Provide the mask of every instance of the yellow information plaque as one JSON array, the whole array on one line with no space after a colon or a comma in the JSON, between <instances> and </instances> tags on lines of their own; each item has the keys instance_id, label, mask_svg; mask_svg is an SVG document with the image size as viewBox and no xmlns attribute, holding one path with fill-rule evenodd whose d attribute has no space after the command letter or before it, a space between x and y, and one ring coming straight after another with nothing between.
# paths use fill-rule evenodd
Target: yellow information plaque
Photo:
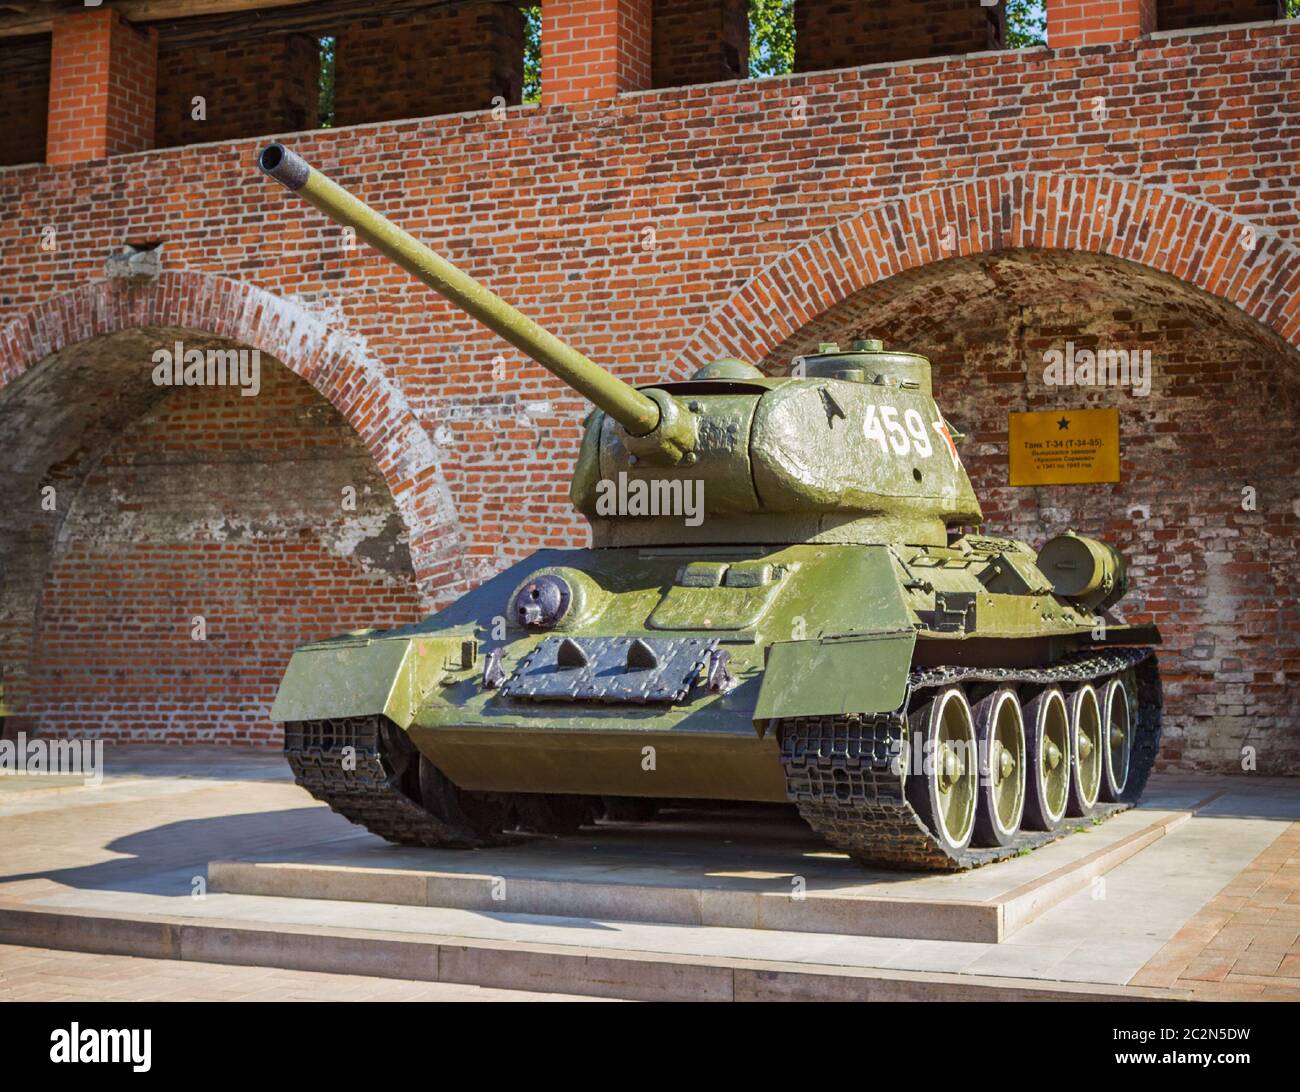
<instances>
[{"instance_id":1,"label":"yellow information plaque","mask_svg":"<svg viewBox=\"0 0 1300 1092\"><path fill-rule=\"evenodd\" d=\"M1013 486L1100 483L1114 483L1120 480L1119 412L1116 408L1091 410L1071 410L1009 413L1009 484Z\"/></svg>"}]
</instances>

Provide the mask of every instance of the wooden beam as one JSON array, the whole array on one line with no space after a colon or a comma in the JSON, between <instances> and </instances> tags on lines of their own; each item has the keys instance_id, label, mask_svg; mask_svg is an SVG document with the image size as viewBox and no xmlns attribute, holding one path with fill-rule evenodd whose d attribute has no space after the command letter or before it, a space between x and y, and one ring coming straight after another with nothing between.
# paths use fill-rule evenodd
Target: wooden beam
<instances>
[{"instance_id":1,"label":"wooden beam","mask_svg":"<svg viewBox=\"0 0 1300 1092\"><path fill-rule=\"evenodd\" d=\"M0 9L7 9L27 17L42 18L48 18L52 6L45 0L0 0Z\"/></svg>"},{"instance_id":2,"label":"wooden beam","mask_svg":"<svg viewBox=\"0 0 1300 1092\"><path fill-rule=\"evenodd\" d=\"M101 7L113 7L130 23L144 23L206 15L235 13L261 9L301 6L314 0L107 0ZM0 38L51 33L54 16L89 10L81 0L68 4L42 3L38 5L15 0L15 4L34 9L30 14L0 15ZM7 2L0 2L0 8L10 7Z\"/></svg>"}]
</instances>

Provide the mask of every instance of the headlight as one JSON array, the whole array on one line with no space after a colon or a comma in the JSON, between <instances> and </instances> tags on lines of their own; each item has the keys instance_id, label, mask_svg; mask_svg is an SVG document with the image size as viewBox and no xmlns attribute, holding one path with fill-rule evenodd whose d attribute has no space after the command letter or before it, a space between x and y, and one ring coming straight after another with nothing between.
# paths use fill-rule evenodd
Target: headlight
<instances>
[{"instance_id":1,"label":"headlight","mask_svg":"<svg viewBox=\"0 0 1300 1092\"><path fill-rule=\"evenodd\" d=\"M562 578L553 574L543 574L530 580L516 593L512 606L512 615L515 621L525 629L536 631L553 628L566 614L572 601L572 592L568 583Z\"/></svg>"}]
</instances>

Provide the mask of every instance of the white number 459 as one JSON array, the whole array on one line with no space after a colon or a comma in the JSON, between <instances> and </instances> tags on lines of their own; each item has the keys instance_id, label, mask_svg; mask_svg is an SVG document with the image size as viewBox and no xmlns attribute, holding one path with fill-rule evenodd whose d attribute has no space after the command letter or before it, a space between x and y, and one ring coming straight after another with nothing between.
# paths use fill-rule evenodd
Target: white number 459
<instances>
[{"instance_id":1,"label":"white number 459","mask_svg":"<svg viewBox=\"0 0 1300 1092\"><path fill-rule=\"evenodd\" d=\"M930 457L933 449L924 420L918 411L910 408L905 411L900 423L897 407L867 404L864 426L864 433L868 440L874 439L878 441L882 451L888 454L890 448L899 456L909 455L915 445L915 452L922 458Z\"/></svg>"}]
</instances>

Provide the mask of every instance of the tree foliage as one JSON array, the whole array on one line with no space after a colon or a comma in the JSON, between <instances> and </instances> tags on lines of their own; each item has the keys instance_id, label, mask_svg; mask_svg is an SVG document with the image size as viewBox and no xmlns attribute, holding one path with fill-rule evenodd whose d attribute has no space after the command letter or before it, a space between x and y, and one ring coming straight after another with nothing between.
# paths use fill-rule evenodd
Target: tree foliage
<instances>
[{"instance_id":1,"label":"tree foliage","mask_svg":"<svg viewBox=\"0 0 1300 1092\"><path fill-rule=\"evenodd\" d=\"M335 48L335 39L331 37L323 37L319 40L320 50L319 91L318 103L319 109L319 124L321 128L333 127L334 119Z\"/></svg>"},{"instance_id":2,"label":"tree foliage","mask_svg":"<svg viewBox=\"0 0 1300 1092\"><path fill-rule=\"evenodd\" d=\"M522 101L526 103L535 103L541 101L541 6L530 6L522 8L525 44Z\"/></svg>"},{"instance_id":3,"label":"tree foliage","mask_svg":"<svg viewBox=\"0 0 1300 1092\"><path fill-rule=\"evenodd\" d=\"M1044 0L1006 0L1005 4L1007 33L1004 45L1008 48L1023 48L1046 44L1046 16Z\"/></svg>"},{"instance_id":4,"label":"tree foliage","mask_svg":"<svg viewBox=\"0 0 1300 1092\"><path fill-rule=\"evenodd\" d=\"M770 76L791 73L794 62L794 0L748 0L749 22L749 76Z\"/></svg>"}]
</instances>

